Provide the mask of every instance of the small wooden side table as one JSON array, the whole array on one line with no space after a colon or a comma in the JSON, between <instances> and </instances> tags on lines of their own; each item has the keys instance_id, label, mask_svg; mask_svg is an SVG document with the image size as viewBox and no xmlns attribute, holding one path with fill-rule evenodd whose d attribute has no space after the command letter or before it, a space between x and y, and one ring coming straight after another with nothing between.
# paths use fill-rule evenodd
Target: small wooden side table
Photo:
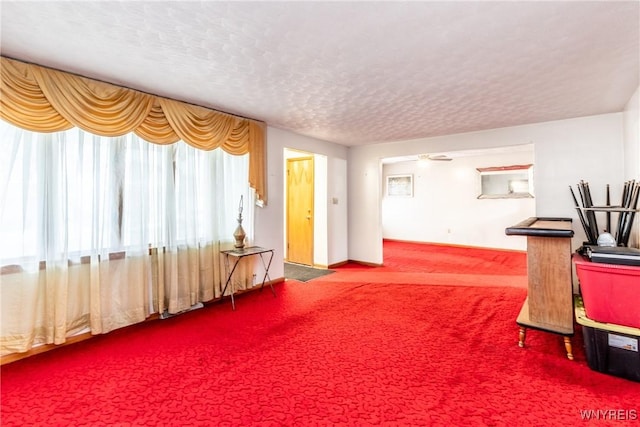
<instances>
[{"instance_id":1,"label":"small wooden side table","mask_svg":"<svg viewBox=\"0 0 640 427\"><path fill-rule=\"evenodd\" d=\"M563 335L567 359L573 360L571 338L574 333L574 322L572 272L571 256L572 218L542 218L532 217L506 229L506 235L522 235L527 236L528 295L516 320L519 327L519 346L524 347L527 328Z\"/></svg>"}]
</instances>

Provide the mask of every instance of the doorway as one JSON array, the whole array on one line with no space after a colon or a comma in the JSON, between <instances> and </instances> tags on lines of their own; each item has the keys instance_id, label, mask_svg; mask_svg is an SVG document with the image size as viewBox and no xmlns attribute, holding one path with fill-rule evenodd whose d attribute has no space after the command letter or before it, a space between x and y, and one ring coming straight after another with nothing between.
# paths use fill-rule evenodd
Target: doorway
<instances>
[{"instance_id":1,"label":"doorway","mask_svg":"<svg viewBox=\"0 0 640 427\"><path fill-rule=\"evenodd\" d=\"M314 262L314 156L306 156L287 159L286 166L286 256L287 262L312 266Z\"/></svg>"}]
</instances>

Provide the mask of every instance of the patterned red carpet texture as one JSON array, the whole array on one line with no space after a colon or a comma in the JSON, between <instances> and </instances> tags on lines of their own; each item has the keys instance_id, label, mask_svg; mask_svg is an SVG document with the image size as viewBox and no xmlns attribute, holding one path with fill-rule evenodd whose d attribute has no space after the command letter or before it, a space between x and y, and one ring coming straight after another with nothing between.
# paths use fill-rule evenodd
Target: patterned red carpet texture
<instances>
[{"instance_id":1,"label":"patterned red carpet texture","mask_svg":"<svg viewBox=\"0 0 640 427\"><path fill-rule=\"evenodd\" d=\"M523 253L389 242L385 242L385 266L380 268L346 265L335 273L307 282L288 281L275 286L277 297L268 292L252 292L238 296L234 312L228 300L183 315L134 326L2 366L2 426L525 426L636 425L640 402L640 383L595 372L587 367L580 334L574 337L575 362L567 360L561 337L530 330L524 350L518 347L515 319L526 294L526 261ZM612 416L603 411L624 411Z\"/></svg>"}]
</instances>

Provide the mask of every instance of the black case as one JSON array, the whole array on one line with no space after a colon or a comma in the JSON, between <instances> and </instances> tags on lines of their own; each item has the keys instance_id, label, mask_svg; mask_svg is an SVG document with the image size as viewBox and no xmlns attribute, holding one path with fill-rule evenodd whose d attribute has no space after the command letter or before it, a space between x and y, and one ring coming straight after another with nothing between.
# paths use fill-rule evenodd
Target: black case
<instances>
[{"instance_id":1,"label":"black case","mask_svg":"<svg viewBox=\"0 0 640 427\"><path fill-rule=\"evenodd\" d=\"M622 265L636 266L640 266L640 249L625 247L609 247L589 246L589 256L593 262Z\"/></svg>"},{"instance_id":2,"label":"black case","mask_svg":"<svg viewBox=\"0 0 640 427\"><path fill-rule=\"evenodd\" d=\"M640 382L640 353L638 350L638 343L640 337L582 325L583 336L588 365L593 370ZM636 341L636 351L631 350L609 345L609 335L628 338Z\"/></svg>"}]
</instances>

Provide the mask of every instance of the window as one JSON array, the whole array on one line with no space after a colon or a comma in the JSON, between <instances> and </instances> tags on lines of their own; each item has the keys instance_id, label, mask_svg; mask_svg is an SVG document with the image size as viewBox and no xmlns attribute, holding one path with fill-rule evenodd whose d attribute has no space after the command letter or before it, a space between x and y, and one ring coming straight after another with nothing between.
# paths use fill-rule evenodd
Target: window
<instances>
[{"instance_id":1,"label":"window","mask_svg":"<svg viewBox=\"0 0 640 427\"><path fill-rule=\"evenodd\" d=\"M480 192L479 199L503 198L533 198L533 165L519 165L505 166L481 168L477 168L480 178Z\"/></svg>"},{"instance_id":2,"label":"window","mask_svg":"<svg viewBox=\"0 0 640 427\"><path fill-rule=\"evenodd\" d=\"M248 156L233 156L221 150L201 151L181 142L169 145L150 144L133 134L111 138L93 135L76 128L63 132L48 134L33 133L0 121L1 144L6 155L0 157L0 264L20 264L26 257L33 262L76 257L93 253L109 253L128 250L145 251L151 246L156 247L187 244L196 245L202 242L233 240L236 206L241 195L247 200L253 200L247 181L248 171ZM245 226L251 229L250 217Z\"/></svg>"}]
</instances>

